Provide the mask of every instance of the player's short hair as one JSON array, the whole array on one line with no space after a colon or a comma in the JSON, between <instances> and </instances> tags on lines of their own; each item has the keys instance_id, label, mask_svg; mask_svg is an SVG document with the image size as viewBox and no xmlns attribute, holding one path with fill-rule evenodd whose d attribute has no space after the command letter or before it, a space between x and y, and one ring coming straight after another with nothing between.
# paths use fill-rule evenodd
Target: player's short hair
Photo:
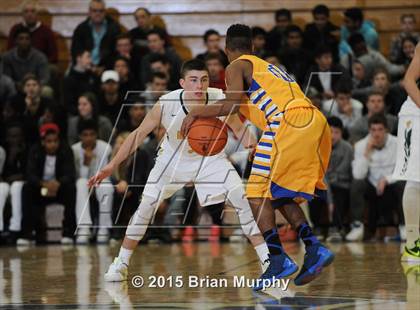
<instances>
[{"instance_id":1,"label":"player's short hair","mask_svg":"<svg viewBox=\"0 0 420 310\"><path fill-rule=\"evenodd\" d=\"M301 37L302 35L303 37L303 32L301 28L299 26L295 25L290 25L286 27L285 31L285 35L287 38L289 34L294 33L299 33Z\"/></svg>"},{"instance_id":2,"label":"player's short hair","mask_svg":"<svg viewBox=\"0 0 420 310\"><path fill-rule=\"evenodd\" d=\"M195 58L195 59L190 60L183 63L180 74L182 78L185 78L186 74L190 71L194 70L201 71L207 71L208 73L208 69L204 61L200 59Z\"/></svg>"},{"instance_id":3,"label":"player's short hair","mask_svg":"<svg viewBox=\"0 0 420 310\"><path fill-rule=\"evenodd\" d=\"M215 35L220 36L219 32L213 29L210 29L206 31L203 36L203 41L206 43L208 39L211 35Z\"/></svg>"},{"instance_id":4,"label":"player's short hair","mask_svg":"<svg viewBox=\"0 0 420 310\"><path fill-rule=\"evenodd\" d=\"M261 27L256 26L251 28L252 34L252 38L254 38L261 35L262 36L266 37L267 33L266 30Z\"/></svg>"},{"instance_id":5,"label":"player's short hair","mask_svg":"<svg viewBox=\"0 0 420 310\"><path fill-rule=\"evenodd\" d=\"M226 40L226 46L229 50L233 51L240 50L238 51L248 52L252 51L252 32L250 27L246 25L240 24L234 24L229 27L227 31Z\"/></svg>"},{"instance_id":6,"label":"player's short hair","mask_svg":"<svg viewBox=\"0 0 420 310\"><path fill-rule=\"evenodd\" d=\"M78 132L79 136L80 135L86 130L92 130L98 133L98 124L96 120L92 119L79 119L77 126Z\"/></svg>"},{"instance_id":7,"label":"player's short hair","mask_svg":"<svg viewBox=\"0 0 420 310\"><path fill-rule=\"evenodd\" d=\"M275 20L276 22L279 18L279 17L283 16L287 17L287 18L290 22L292 18L291 11L287 9L282 8L284 9L278 9L275 13Z\"/></svg>"},{"instance_id":8,"label":"player's short hair","mask_svg":"<svg viewBox=\"0 0 420 310\"><path fill-rule=\"evenodd\" d=\"M345 10L344 15L346 17L354 21L356 21L363 22L364 18L363 13L361 9L356 7L352 7L354 8L349 8Z\"/></svg>"},{"instance_id":9,"label":"player's short hair","mask_svg":"<svg viewBox=\"0 0 420 310\"><path fill-rule=\"evenodd\" d=\"M387 128L388 130L388 124L387 119L384 113L377 113L368 118L368 127L370 128L372 125L377 124L382 124L386 130Z\"/></svg>"},{"instance_id":10,"label":"player's short hair","mask_svg":"<svg viewBox=\"0 0 420 310\"><path fill-rule=\"evenodd\" d=\"M340 118L333 116L332 117L328 117L327 121L330 127L332 127L340 129L342 132L344 128L342 120Z\"/></svg>"},{"instance_id":11,"label":"player's short hair","mask_svg":"<svg viewBox=\"0 0 420 310\"><path fill-rule=\"evenodd\" d=\"M316 5L312 10L312 14L313 16L318 15L323 15L327 17L331 16L330 15L330 12L328 7L326 5L320 4L318 5Z\"/></svg>"}]
</instances>

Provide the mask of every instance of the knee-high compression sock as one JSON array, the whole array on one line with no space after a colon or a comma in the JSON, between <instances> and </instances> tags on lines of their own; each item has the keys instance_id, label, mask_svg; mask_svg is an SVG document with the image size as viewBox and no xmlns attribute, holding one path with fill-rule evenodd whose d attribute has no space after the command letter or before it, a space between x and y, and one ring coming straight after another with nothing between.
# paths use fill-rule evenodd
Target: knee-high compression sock
<instances>
[{"instance_id":1,"label":"knee-high compression sock","mask_svg":"<svg viewBox=\"0 0 420 310\"><path fill-rule=\"evenodd\" d=\"M411 248L415 247L415 243L418 238L420 238L419 233L420 207L418 204L420 200L420 182L414 182L408 181L405 187L403 197L403 209L405 221L406 231L407 238L406 243L407 248L411 249Z\"/></svg>"},{"instance_id":2,"label":"knee-high compression sock","mask_svg":"<svg viewBox=\"0 0 420 310\"><path fill-rule=\"evenodd\" d=\"M284 251L281 244L277 229L273 227L273 229L267 231L263 233L263 236L265 240L268 247L269 253L272 255L279 255L283 253Z\"/></svg>"},{"instance_id":3,"label":"knee-high compression sock","mask_svg":"<svg viewBox=\"0 0 420 310\"><path fill-rule=\"evenodd\" d=\"M130 259L133 253L133 250L131 250L127 249L122 246L121 246L118 257L120 258L122 262L128 266L129 264Z\"/></svg>"},{"instance_id":4,"label":"knee-high compression sock","mask_svg":"<svg viewBox=\"0 0 420 310\"><path fill-rule=\"evenodd\" d=\"M310 227L306 222L298 226L297 231L299 238L301 238L305 245L305 246L309 246L313 245L318 244L320 243L318 239L313 235L311 227Z\"/></svg>"}]
</instances>

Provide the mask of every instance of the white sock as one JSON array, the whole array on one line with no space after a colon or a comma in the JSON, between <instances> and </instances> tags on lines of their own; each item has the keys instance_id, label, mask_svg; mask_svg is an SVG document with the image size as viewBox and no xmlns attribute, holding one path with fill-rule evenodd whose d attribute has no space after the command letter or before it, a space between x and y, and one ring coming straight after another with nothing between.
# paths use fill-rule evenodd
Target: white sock
<instances>
[{"instance_id":1,"label":"white sock","mask_svg":"<svg viewBox=\"0 0 420 310\"><path fill-rule=\"evenodd\" d=\"M414 247L416 241L419 237L419 230L420 208L419 204L420 198L420 187L418 182L412 182L408 181L405 187L403 197L403 207L405 222L407 239L406 242L406 246L410 249Z\"/></svg>"},{"instance_id":2,"label":"white sock","mask_svg":"<svg viewBox=\"0 0 420 310\"><path fill-rule=\"evenodd\" d=\"M261 244L256 246L255 249L256 252L259 258L261 263L264 264L264 263L269 257L269 252L267 244L265 242Z\"/></svg>"},{"instance_id":3,"label":"white sock","mask_svg":"<svg viewBox=\"0 0 420 310\"><path fill-rule=\"evenodd\" d=\"M122 246L121 246L118 257L120 258L122 262L128 266L129 264L130 259L132 254L133 254L133 250L131 250L127 249Z\"/></svg>"}]
</instances>

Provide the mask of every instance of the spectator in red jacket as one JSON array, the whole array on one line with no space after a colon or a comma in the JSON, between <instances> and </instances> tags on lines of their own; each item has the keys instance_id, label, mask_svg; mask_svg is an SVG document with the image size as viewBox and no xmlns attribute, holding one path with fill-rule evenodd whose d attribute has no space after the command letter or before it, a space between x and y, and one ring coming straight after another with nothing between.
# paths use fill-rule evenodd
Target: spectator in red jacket
<instances>
[{"instance_id":1,"label":"spectator in red jacket","mask_svg":"<svg viewBox=\"0 0 420 310\"><path fill-rule=\"evenodd\" d=\"M57 43L53 32L50 27L44 24L39 20L38 15L38 8L35 1L28 1L23 7L22 13L23 21L14 25L10 30L8 38L8 44L7 48L12 49L15 45L16 42L15 33L18 28L22 26L26 27L30 30L31 34L31 38L32 46L37 49L44 53L47 57L50 63L57 63L58 59Z\"/></svg>"}]
</instances>

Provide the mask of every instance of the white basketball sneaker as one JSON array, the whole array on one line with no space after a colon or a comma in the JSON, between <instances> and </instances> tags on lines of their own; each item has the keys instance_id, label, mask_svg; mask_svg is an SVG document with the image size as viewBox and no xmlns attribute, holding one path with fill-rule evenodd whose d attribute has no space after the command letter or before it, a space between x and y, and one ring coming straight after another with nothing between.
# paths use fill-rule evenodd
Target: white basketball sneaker
<instances>
[{"instance_id":1,"label":"white basketball sneaker","mask_svg":"<svg viewBox=\"0 0 420 310\"><path fill-rule=\"evenodd\" d=\"M118 257L116 257L113 262L109 267L108 270L104 276L105 281L108 282L118 282L125 281L127 280L128 272L128 265L122 262L122 260Z\"/></svg>"},{"instance_id":2,"label":"white basketball sneaker","mask_svg":"<svg viewBox=\"0 0 420 310\"><path fill-rule=\"evenodd\" d=\"M364 232L364 227L363 223L357 221L351 224L352 228L350 232L346 235L345 239L348 241L361 241L363 240Z\"/></svg>"}]
</instances>

